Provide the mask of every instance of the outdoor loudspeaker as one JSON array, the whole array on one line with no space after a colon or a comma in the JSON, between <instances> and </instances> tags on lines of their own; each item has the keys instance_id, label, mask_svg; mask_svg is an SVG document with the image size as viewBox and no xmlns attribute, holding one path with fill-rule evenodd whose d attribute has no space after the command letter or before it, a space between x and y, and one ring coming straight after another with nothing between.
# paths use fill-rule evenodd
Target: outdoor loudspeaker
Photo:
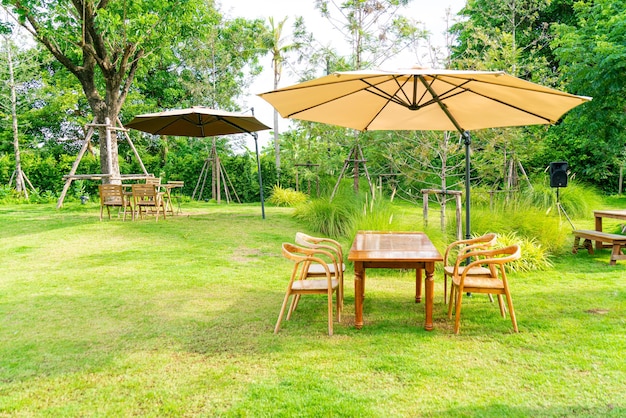
<instances>
[{"instance_id":1,"label":"outdoor loudspeaker","mask_svg":"<svg viewBox=\"0 0 626 418\"><path fill-rule=\"evenodd\" d=\"M567 162L550 162L550 187L554 187L558 188L562 187L566 187L568 179L567 174L568 165Z\"/></svg>"}]
</instances>

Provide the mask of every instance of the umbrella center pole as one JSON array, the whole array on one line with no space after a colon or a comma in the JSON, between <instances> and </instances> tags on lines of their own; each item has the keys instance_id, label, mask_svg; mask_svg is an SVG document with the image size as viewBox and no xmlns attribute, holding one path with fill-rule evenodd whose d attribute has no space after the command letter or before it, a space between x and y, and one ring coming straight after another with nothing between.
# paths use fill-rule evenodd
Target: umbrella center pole
<instances>
[{"instance_id":1,"label":"umbrella center pole","mask_svg":"<svg viewBox=\"0 0 626 418\"><path fill-rule=\"evenodd\" d=\"M469 132L465 131L462 133L464 141L465 149L465 161L466 165L465 170L465 188L466 193L465 197L466 203L465 211L466 219L466 234L465 239L471 239L470 210L470 154L471 136Z\"/></svg>"}]
</instances>

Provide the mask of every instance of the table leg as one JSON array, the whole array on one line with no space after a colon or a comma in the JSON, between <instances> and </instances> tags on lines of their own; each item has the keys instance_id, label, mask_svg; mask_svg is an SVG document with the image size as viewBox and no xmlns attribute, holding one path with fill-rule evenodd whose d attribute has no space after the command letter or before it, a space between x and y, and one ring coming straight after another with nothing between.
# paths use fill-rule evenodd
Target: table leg
<instances>
[{"instance_id":1,"label":"table leg","mask_svg":"<svg viewBox=\"0 0 626 418\"><path fill-rule=\"evenodd\" d=\"M423 268L420 267L416 268L416 289L415 300L416 304L421 302L421 298L422 278L422 269Z\"/></svg>"},{"instance_id":2,"label":"table leg","mask_svg":"<svg viewBox=\"0 0 626 418\"><path fill-rule=\"evenodd\" d=\"M355 277L354 281L355 289L355 326L357 329L361 329L363 325L363 304L364 290L365 270L362 262L355 261L354 264Z\"/></svg>"},{"instance_id":3,"label":"table leg","mask_svg":"<svg viewBox=\"0 0 626 418\"><path fill-rule=\"evenodd\" d=\"M167 211L169 205L169 210L172 216L174 216L174 212L173 207L171 200L171 195L170 188L165 188L165 196L166 200L165 211Z\"/></svg>"},{"instance_id":4,"label":"table leg","mask_svg":"<svg viewBox=\"0 0 626 418\"><path fill-rule=\"evenodd\" d=\"M601 232L603 229L602 220L602 216L595 216L595 230ZM602 249L603 245L602 241L596 241L595 244L596 251L598 251Z\"/></svg>"},{"instance_id":5,"label":"table leg","mask_svg":"<svg viewBox=\"0 0 626 418\"><path fill-rule=\"evenodd\" d=\"M434 286L434 272L435 266L433 262L429 262L425 264L426 275L425 288L425 330L429 331L433 331L433 312Z\"/></svg>"}]
</instances>

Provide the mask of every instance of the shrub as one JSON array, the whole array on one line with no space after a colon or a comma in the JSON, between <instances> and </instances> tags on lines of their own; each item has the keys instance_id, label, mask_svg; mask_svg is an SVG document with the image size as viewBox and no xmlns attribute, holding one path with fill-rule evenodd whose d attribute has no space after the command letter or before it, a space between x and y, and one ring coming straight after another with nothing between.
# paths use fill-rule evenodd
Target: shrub
<instances>
[{"instance_id":1,"label":"shrub","mask_svg":"<svg viewBox=\"0 0 626 418\"><path fill-rule=\"evenodd\" d=\"M519 244L521 249L521 258L511 263L506 264L506 268L511 271L524 272L539 270L545 270L553 266L548 252L535 238L521 237L514 232L509 232L504 234L498 235L497 244L500 248L516 244Z\"/></svg>"},{"instance_id":2,"label":"shrub","mask_svg":"<svg viewBox=\"0 0 626 418\"><path fill-rule=\"evenodd\" d=\"M272 190L271 196L268 199L268 203L278 206L285 207L292 207L302 203L306 202L308 198L306 194L289 188L283 188L277 185L275 185Z\"/></svg>"}]
</instances>

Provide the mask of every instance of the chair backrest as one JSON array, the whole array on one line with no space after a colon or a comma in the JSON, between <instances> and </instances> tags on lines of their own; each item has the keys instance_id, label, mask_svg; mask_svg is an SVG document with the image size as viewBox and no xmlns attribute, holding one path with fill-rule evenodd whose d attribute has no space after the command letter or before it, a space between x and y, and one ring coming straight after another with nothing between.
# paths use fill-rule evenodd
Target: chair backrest
<instances>
[{"instance_id":1,"label":"chair backrest","mask_svg":"<svg viewBox=\"0 0 626 418\"><path fill-rule=\"evenodd\" d=\"M145 184L161 185L161 177L149 177L147 178L146 179Z\"/></svg>"},{"instance_id":2,"label":"chair backrest","mask_svg":"<svg viewBox=\"0 0 626 418\"><path fill-rule=\"evenodd\" d=\"M333 254L326 250L303 247L288 243L282 243L282 253L284 257L291 260L295 263L292 276L292 280L297 279L305 279L308 275L308 269L311 263L317 263L323 266L325 273L329 280L331 279L331 275L336 275L337 267L336 261ZM331 272L328 266L328 262L323 258L328 258L334 266L333 272ZM301 266L301 269L297 275L296 273Z\"/></svg>"},{"instance_id":3,"label":"chair backrest","mask_svg":"<svg viewBox=\"0 0 626 418\"><path fill-rule=\"evenodd\" d=\"M323 249L329 251L334 254L338 263L343 263L343 255L341 245L336 241L330 238L314 237L301 232L297 232L295 236L295 242L300 245L309 248L319 249Z\"/></svg>"},{"instance_id":4,"label":"chair backrest","mask_svg":"<svg viewBox=\"0 0 626 418\"><path fill-rule=\"evenodd\" d=\"M475 249L485 249L495 245L497 238L497 234L493 233L487 233L481 236L468 239L460 240L450 243L446 249L444 256L444 266L448 266L454 263L457 260L452 260L449 264L449 259L456 250L456 259L457 259L464 254Z\"/></svg>"},{"instance_id":5,"label":"chair backrest","mask_svg":"<svg viewBox=\"0 0 626 418\"><path fill-rule=\"evenodd\" d=\"M117 184L99 184L99 193L100 197L101 205L122 206L124 201L124 195L122 186Z\"/></svg>"},{"instance_id":6,"label":"chair backrest","mask_svg":"<svg viewBox=\"0 0 626 418\"><path fill-rule=\"evenodd\" d=\"M138 183L132 185L132 193L135 204L146 205L155 205L156 199L158 194L156 188L155 184L144 184Z\"/></svg>"},{"instance_id":7,"label":"chair backrest","mask_svg":"<svg viewBox=\"0 0 626 418\"><path fill-rule=\"evenodd\" d=\"M495 265L499 266L504 280L506 280L506 277L504 273L504 264L515 261L521 258L521 246L516 244L502 248L488 249L476 249L464 254L458 262L462 262L463 259L468 258L475 260L468 264L467 272L472 266L487 265L493 266Z\"/></svg>"}]
</instances>

